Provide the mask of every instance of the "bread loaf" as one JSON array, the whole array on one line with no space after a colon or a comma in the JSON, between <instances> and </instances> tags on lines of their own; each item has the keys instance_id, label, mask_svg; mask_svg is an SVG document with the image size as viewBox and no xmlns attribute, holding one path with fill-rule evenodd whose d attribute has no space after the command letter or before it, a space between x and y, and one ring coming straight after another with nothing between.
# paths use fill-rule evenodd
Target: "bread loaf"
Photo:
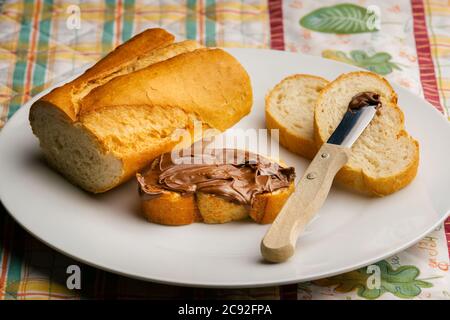
<instances>
[{"instance_id":1,"label":"bread loaf","mask_svg":"<svg viewBox=\"0 0 450 320\"><path fill-rule=\"evenodd\" d=\"M224 130L233 125L249 112L252 104L252 92L249 77L237 60L221 49L206 49L191 40L173 44L174 36L161 29L149 29L136 36L113 51L78 78L54 90L34 103L31 108L29 117L32 128L49 163L71 181L88 191L96 193L107 191L130 178L150 160L165 152L170 151L181 139L175 134L179 128L193 135L194 122L201 122L203 127Z\"/></svg>"}]
</instances>

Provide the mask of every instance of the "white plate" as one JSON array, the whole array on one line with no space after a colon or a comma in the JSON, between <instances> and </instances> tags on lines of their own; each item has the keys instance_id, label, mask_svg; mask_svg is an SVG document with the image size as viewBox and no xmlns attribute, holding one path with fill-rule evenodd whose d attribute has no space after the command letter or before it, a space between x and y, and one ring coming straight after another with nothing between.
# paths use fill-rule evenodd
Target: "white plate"
<instances>
[{"instance_id":1,"label":"white plate","mask_svg":"<svg viewBox=\"0 0 450 320\"><path fill-rule=\"evenodd\" d=\"M268 227L249 222L209 225L198 223L181 227L168 227L147 223L139 214L136 185L133 181L103 195L95 196L81 191L46 166L42 160L37 140L32 134L27 118L30 105L37 97L22 107L3 129L0 135L0 197L9 212L28 231L55 249L93 266L136 278L174 284L215 287L245 287L283 284L320 278L348 271L378 261L412 245L441 223L449 213L450 153L450 128L446 120L428 103L398 86L394 86L405 114L407 129L420 143L421 160L418 175L412 184L395 194L381 199L368 198L333 188L318 216L299 239L297 252L294 258L284 264L267 264L262 262L259 250L260 241ZM237 128L264 128L264 94L285 76L295 73L308 73L332 79L344 72L358 70L351 66L316 57L276 51L247 49L230 49L231 53L244 65L251 77L254 90L254 105L251 114L237 124ZM299 177L307 165L306 161L282 149L279 155L289 164L295 166Z\"/></svg>"}]
</instances>

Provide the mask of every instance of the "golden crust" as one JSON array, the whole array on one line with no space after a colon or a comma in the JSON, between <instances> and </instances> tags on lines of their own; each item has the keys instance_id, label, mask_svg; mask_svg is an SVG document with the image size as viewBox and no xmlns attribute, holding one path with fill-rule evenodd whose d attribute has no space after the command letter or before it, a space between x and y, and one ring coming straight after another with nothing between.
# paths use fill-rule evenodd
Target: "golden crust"
<instances>
[{"instance_id":1,"label":"golden crust","mask_svg":"<svg viewBox=\"0 0 450 320\"><path fill-rule=\"evenodd\" d=\"M337 173L334 181L338 184L342 186L366 195L375 196L383 196L391 194L407 186L416 176L419 164L419 143L408 134L404 129L404 115L397 103L398 99L397 95L386 79L376 74L370 72L361 71L344 74L342 75L325 87L320 94L318 100L319 101L322 96L326 94L329 87L339 81L355 74L374 77L384 82L390 89L391 100L390 101L392 105L400 115L400 119L398 137L405 136L411 140L415 147L413 160L410 163L404 170L388 177L372 177L368 175L362 170L346 165ZM318 126L315 113L314 126L314 130L316 146L318 148L328 139Z\"/></svg>"},{"instance_id":2,"label":"golden crust","mask_svg":"<svg viewBox=\"0 0 450 320\"><path fill-rule=\"evenodd\" d=\"M368 175L362 171L345 165L338 173L335 180L338 184L346 188L365 194L372 196L385 196L393 193L407 186L416 176L419 164L419 143L411 137L404 131L400 131L399 135L407 136L413 143L415 147L414 154L414 158L404 170L394 175L387 177L379 177L375 178Z\"/></svg>"},{"instance_id":3,"label":"golden crust","mask_svg":"<svg viewBox=\"0 0 450 320\"><path fill-rule=\"evenodd\" d=\"M294 182L292 182L288 188L280 189L272 193L267 193L261 194L256 196L253 204L251 207L249 215L255 221L261 224L268 224L273 222L289 197L295 189Z\"/></svg>"},{"instance_id":4,"label":"golden crust","mask_svg":"<svg viewBox=\"0 0 450 320\"><path fill-rule=\"evenodd\" d=\"M249 76L235 58L221 49L208 49L204 48L181 54L133 73L115 78L106 84L96 88L81 101L81 119L88 114L100 109L113 107L119 105L129 105L131 100L136 105L143 105L176 106L190 113L197 113L202 120L212 127L223 131L238 122L241 118L249 113L252 105L252 93ZM126 96L122 92L127 92Z\"/></svg>"},{"instance_id":5,"label":"golden crust","mask_svg":"<svg viewBox=\"0 0 450 320\"><path fill-rule=\"evenodd\" d=\"M163 195L152 199L141 200L141 209L143 214L149 221L160 224L167 225L184 225L199 221L203 221L206 223L225 223L231 221L240 220L249 216L256 222L262 224L272 223L295 188L293 183L287 188L283 188L271 193L266 193L256 196L253 205L249 208L244 205L236 204L213 195L203 195L199 197L189 196L183 196L178 193L165 190Z\"/></svg>"},{"instance_id":6,"label":"golden crust","mask_svg":"<svg viewBox=\"0 0 450 320\"><path fill-rule=\"evenodd\" d=\"M73 121L77 120L78 111L73 102L73 97L74 91L88 83L104 77L121 68L141 56L143 56L156 49L167 45L174 42L174 36L163 29L157 28L148 29L135 36L128 41L114 49L78 78L60 87L54 89L48 94L39 100L44 101L58 108L62 111Z\"/></svg>"},{"instance_id":7,"label":"golden crust","mask_svg":"<svg viewBox=\"0 0 450 320\"><path fill-rule=\"evenodd\" d=\"M141 201L141 210L148 221L155 223L174 226L177 225L184 225L192 223L199 220L198 209L193 195L187 196L183 196L174 192L167 192L163 191L163 194L155 197L154 199Z\"/></svg>"}]
</instances>

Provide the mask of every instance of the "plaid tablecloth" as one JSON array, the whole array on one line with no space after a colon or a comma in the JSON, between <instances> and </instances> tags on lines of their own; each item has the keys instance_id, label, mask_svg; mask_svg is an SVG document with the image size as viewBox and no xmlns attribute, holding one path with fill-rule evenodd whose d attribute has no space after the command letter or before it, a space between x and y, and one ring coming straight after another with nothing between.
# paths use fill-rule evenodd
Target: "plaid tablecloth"
<instances>
[{"instance_id":1,"label":"plaid tablecloth","mask_svg":"<svg viewBox=\"0 0 450 320\"><path fill-rule=\"evenodd\" d=\"M208 46L269 48L307 53L350 63L379 73L418 94L422 95L447 117L450 111L450 0L394 0L384 1L348 0L345 4L332 0L323 1L211 0L107 0L103 1L49 0L0 1L0 128L24 102L43 89L62 79L74 69L94 61L131 36L149 27L161 26L174 34L180 39L195 39ZM368 288L366 279L371 274L364 268L331 278L285 286L254 289L218 290L183 288L133 280L90 267L59 254L33 238L20 228L1 206L0 211L0 299L170 298L251 298L298 299L450 299L450 293L448 244L450 224L449 220L417 244L407 250L377 264L381 271L381 288L377 290ZM367 24L350 24L332 20L338 15L361 19L360 12L379 11L381 18L381 31L365 30ZM82 290L69 290L66 285L67 267L74 264L79 265L82 272Z\"/></svg>"}]
</instances>

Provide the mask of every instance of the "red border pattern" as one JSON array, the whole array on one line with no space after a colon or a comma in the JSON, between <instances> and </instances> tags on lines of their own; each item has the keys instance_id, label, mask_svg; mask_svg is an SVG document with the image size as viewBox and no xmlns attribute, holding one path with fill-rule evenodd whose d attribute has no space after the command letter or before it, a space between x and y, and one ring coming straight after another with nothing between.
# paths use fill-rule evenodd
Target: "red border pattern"
<instances>
[{"instance_id":1,"label":"red border pattern","mask_svg":"<svg viewBox=\"0 0 450 320\"><path fill-rule=\"evenodd\" d=\"M416 43L416 48L420 72L420 76L425 98L441 112L444 111L440 101L435 71L430 44L423 0L411 0L411 3L414 21L414 35ZM450 217L444 222L445 231L447 238L447 244L450 255Z\"/></svg>"},{"instance_id":2,"label":"red border pattern","mask_svg":"<svg viewBox=\"0 0 450 320\"><path fill-rule=\"evenodd\" d=\"M444 224L445 231L447 238L447 244L449 251L449 256L450 254L450 217L448 218L447 219Z\"/></svg>"},{"instance_id":3,"label":"red border pattern","mask_svg":"<svg viewBox=\"0 0 450 320\"><path fill-rule=\"evenodd\" d=\"M416 44L416 48L420 73L420 77L424 93L425 98L441 112L444 111L440 101L434 65L432 57L425 14L425 8L422 0L411 0L411 3L414 21L414 35Z\"/></svg>"},{"instance_id":4,"label":"red border pattern","mask_svg":"<svg viewBox=\"0 0 450 320\"><path fill-rule=\"evenodd\" d=\"M282 0L268 0L269 15L270 23L270 43L271 49L278 50L285 50L284 38L283 17Z\"/></svg>"}]
</instances>

